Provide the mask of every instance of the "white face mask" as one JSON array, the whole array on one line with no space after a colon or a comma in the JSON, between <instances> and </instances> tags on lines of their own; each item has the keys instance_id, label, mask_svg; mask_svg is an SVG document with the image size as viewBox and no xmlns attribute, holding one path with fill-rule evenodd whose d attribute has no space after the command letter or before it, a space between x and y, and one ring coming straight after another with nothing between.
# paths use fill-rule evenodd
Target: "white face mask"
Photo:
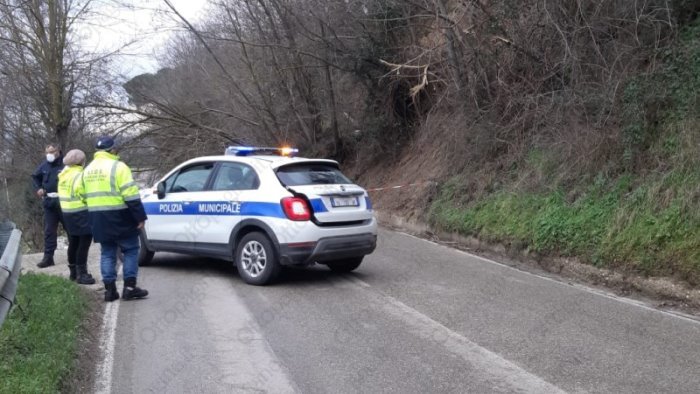
<instances>
[{"instance_id":1,"label":"white face mask","mask_svg":"<svg viewBox=\"0 0 700 394\"><path fill-rule=\"evenodd\" d=\"M46 156L46 160L50 163L54 162L56 158L57 157L53 154L47 154Z\"/></svg>"}]
</instances>

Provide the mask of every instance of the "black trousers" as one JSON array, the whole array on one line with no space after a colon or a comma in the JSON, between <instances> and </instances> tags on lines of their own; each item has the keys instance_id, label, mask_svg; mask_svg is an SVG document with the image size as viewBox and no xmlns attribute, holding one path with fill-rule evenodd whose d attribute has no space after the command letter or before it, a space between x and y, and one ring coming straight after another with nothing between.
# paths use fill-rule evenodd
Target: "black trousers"
<instances>
[{"instance_id":1,"label":"black trousers","mask_svg":"<svg viewBox=\"0 0 700 394\"><path fill-rule=\"evenodd\" d=\"M63 219L61 211L57 204L53 206L46 206L49 204L45 204L44 207L44 255L53 256L57 246L57 241L58 225L60 222L63 226Z\"/></svg>"},{"instance_id":2,"label":"black trousers","mask_svg":"<svg viewBox=\"0 0 700 394\"><path fill-rule=\"evenodd\" d=\"M73 264L79 266L86 266L87 262L88 254L92 239L92 235L82 235L78 236L69 236L68 256L68 260L69 264Z\"/></svg>"}]
</instances>

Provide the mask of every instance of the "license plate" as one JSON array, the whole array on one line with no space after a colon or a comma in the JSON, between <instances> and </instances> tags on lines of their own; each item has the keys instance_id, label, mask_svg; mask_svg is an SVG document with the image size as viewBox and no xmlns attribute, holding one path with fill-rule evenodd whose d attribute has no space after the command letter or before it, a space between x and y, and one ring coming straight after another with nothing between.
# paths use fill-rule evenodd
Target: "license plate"
<instances>
[{"instance_id":1,"label":"license plate","mask_svg":"<svg viewBox=\"0 0 700 394\"><path fill-rule=\"evenodd\" d=\"M334 207L354 207L359 206L359 202L357 198L355 197L332 197L330 198L331 202L331 206Z\"/></svg>"}]
</instances>

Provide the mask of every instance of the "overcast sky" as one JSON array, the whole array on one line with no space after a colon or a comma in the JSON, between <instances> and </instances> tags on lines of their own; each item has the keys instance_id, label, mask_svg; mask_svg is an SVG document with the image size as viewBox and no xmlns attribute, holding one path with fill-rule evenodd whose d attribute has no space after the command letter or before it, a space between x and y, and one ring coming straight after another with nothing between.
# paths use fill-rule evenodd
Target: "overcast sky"
<instances>
[{"instance_id":1,"label":"overcast sky","mask_svg":"<svg viewBox=\"0 0 700 394\"><path fill-rule=\"evenodd\" d=\"M108 0L101 2L93 2L93 11L101 14L96 18L91 14L90 22L81 24L78 29L78 33L82 40L82 47L90 51L103 52L114 51L128 43L136 41L136 43L128 46L117 63L118 71L130 77L148 72L156 72L158 68L158 58L163 46L174 32L182 29L182 22L172 13L163 0ZM189 22L197 22L202 16L206 10L207 0L169 0Z\"/></svg>"}]
</instances>

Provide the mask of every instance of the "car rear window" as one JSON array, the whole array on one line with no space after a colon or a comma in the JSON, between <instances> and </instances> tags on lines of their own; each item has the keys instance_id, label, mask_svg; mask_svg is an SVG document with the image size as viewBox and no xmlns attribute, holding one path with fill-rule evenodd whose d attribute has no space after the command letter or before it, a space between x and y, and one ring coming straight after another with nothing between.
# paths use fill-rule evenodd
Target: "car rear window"
<instances>
[{"instance_id":1,"label":"car rear window","mask_svg":"<svg viewBox=\"0 0 700 394\"><path fill-rule=\"evenodd\" d=\"M300 164L290 165L282 167L277 170L277 175L282 184L288 186L314 185L319 184L351 184L352 182L337 168L331 165L323 164L306 163Z\"/></svg>"}]
</instances>

